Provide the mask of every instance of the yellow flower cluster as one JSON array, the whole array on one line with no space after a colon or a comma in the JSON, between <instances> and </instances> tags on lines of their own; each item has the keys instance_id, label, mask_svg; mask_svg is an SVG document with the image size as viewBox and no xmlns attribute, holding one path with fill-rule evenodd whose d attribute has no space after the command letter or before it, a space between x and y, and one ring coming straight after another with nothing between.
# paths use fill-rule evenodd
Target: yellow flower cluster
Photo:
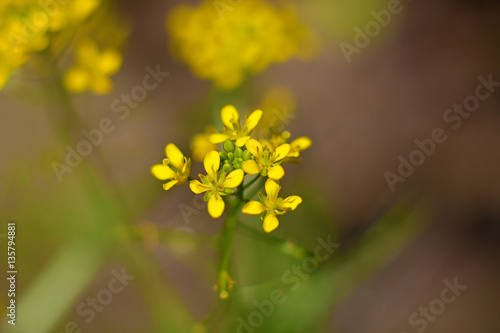
<instances>
[{"instance_id":1,"label":"yellow flower cluster","mask_svg":"<svg viewBox=\"0 0 500 333\"><path fill-rule=\"evenodd\" d=\"M163 164L156 164L151 169L152 174L158 179L168 181L164 185L165 190L184 184L189 180L190 189L196 194L204 193L204 200L208 202L208 212L214 218L220 217L223 213L226 205L224 197L235 195L242 203L242 212L251 215L261 215L264 231L270 232L277 228L279 222L277 216L296 209L302 200L299 196L279 197L280 187L280 179L286 174L282 164L288 162L300 162L300 154L312 144L311 140L306 137L301 137L289 142L290 132L275 133L269 138L252 137L253 131L259 122L263 114L261 110L254 111L241 122L239 113L233 105L227 105L221 109L221 118L223 125L221 132L213 134L213 129L206 133L197 135L191 143L191 148L199 161L202 157L206 175L199 175L199 180L195 180L190 177L191 159L184 156L180 150L173 144L167 144L166 153L167 158L163 160ZM259 193L259 201L252 201L245 197L246 192L259 180L265 181L266 195ZM253 179L244 184L245 175L256 175ZM219 151L215 149L220 143L222 147Z\"/></svg>"},{"instance_id":2,"label":"yellow flower cluster","mask_svg":"<svg viewBox=\"0 0 500 333\"><path fill-rule=\"evenodd\" d=\"M100 4L101 0L56 0L50 1L28 0L1 0L0 5L0 88L2 89L15 69L24 64L29 58L31 54L48 49L52 36L63 31L69 27L73 27L79 24L89 16Z\"/></svg>"},{"instance_id":3,"label":"yellow flower cluster","mask_svg":"<svg viewBox=\"0 0 500 333\"><path fill-rule=\"evenodd\" d=\"M166 28L170 36L171 45L179 58L187 63L198 78L213 80L216 86L221 89L228 90L235 88L243 81L247 73L255 74L261 72L272 63L284 63L294 56L299 56L304 53L303 49L313 37L312 33L299 22L295 9L290 3L279 9L264 1L258 0L248 0L240 1L233 7L227 4L217 4L222 1L204 0L196 7L188 5L180 5L173 9L167 17Z\"/></svg>"},{"instance_id":4,"label":"yellow flower cluster","mask_svg":"<svg viewBox=\"0 0 500 333\"><path fill-rule=\"evenodd\" d=\"M76 53L76 64L65 73L63 82L66 89L71 92L78 93L89 90L97 94L108 94L113 89L113 84L109 77L118 71L122 62L122 57L120 52L113 48L109 48L100 50L97 44L90 40L84 40L77 46Z\"/></svg>"},{"instance_id":5,"label":"yellow flower cluster","mask_svg":"<svg viewBox=\"0 0 500 333\"><path fill-rule=\"evenodd\" d=\"M89 90L97 94L107 94L112 90L113 84L109 77L118 71L121 66L122 58L118 48L126 36L126 28L119 19L109 12L110 6L101 5L101 0L5 0L0 5L0 90L4 86L15 69L24 64L35 53L44 51L52 57L57 58L64 53L73 59L69 61L61 60L65 69L69 63L69 68L64 72L63 85L66 90L73 93L77 93Z\"/></svg>"}]
</instances>

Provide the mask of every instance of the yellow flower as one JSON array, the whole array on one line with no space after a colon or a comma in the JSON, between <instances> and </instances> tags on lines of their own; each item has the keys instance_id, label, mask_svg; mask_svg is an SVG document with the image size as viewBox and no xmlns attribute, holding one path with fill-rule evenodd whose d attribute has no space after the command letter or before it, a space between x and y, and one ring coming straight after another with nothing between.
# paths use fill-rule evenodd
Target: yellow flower
<instances>
[{"instance_id":1,"label":"yellow flower","mask_svg":"<svg viewBox=\"0 0 500 333\"><path fill-rule=\"evenodd\" d=\"M116 49L106 49L100 50L96 44L89 40L85 40L78 46L76 54L77 61L75 66L66 72L63 82L67 90L71 92L78 93L82 92L86 90L90 90L97 94L107 94L112 90L113 84L109 77L118 71L121 66L122 60L121 54Z\"/></svg>"},{"instance_id":2,"label":"yellow flower","mask_svg":"<svg viewBox=\"0 0 500 333\"><path fill-rule=\"evenodd\" d=\"M156 164L151 169L152 174L157 178L161 180L168 180L168 182L163 185L164 190L168 190L175 185L179 186L185 183L189 177L191 169L191 162L190 158L186 158L182 153L175 145L171 143L166 146L165 150L167 158L163 160L163 164Z\"/></svg>"},{"instance_id":3,"label":"yellow flower","mask_svg":"<svg viewBox=\"0 0 500 333\"><path fill-rule=\"evenodd\" d=\"M216 145L210 141L210 135L217 132L215 128L211 126L206 128L205 132L195 135L191 140L190 144L190 148L192 153L192 157L194 161L201 162L204 158L207 153L211 151L216 149Z\"/></svg>"},{"instance_id":4,"label":"yellow flower","mask_svg":"<svg viewBox=\"0 0 500 333\"><path fill-rule=\"evenodd\" d=\"M263 176L267 176L272 179L278 180L282 178L285 173L283 167L280 165L283 160L288 154L290 150L290 144L282 144L273 151L264 148L260 142L254 139L249 139L245 145L248 151L254 156L254 160L243 161L242 168L247 174L255 174L259 173Z\"/></svg>"},{"instance_id":5,"label":"yellow flower","mask_svg":"<svg viewBox=\"0 0 500 333\"><path fill-rule=\"evenodd\" d=\"M240 85L247 74L254 74L264 71L271 63L283 63L295 56L299 56L305 43L309 37L309 30L302 25L292 4L277 8L266 1L258 0L249 0L239 1L238 5L227 5L224 1L204 0L197 6L186 5L182 4L174 8L169 14L166 21L166 30L170 37L169 41L173 50L179 58L187 63L195 75L200 78L213 80L216 86L221 89L230 90ZM221 8L221 2L224 8L229 8L227 12Z\"/></svg>"},{"instance_id":6,"label":"yellow flower","mask_svg":"<svg viewBox=\"0 0 500 333\"><path fill-rule=\"evenodd\" d=\"M312 145L312 140L307 137L303 136L293 140L290 144L290 150L283 162L284 163L301 163L300 153L308 148ZM285 143L288 143L290 136L290 134L287 130L282 133L273 135L270 140L262 139L259 140L263 147L269 149L269 151L274 152L276 148Z\"/></svg>"},{"instance_id":7,"label":"yellow flower","mask_svg":"<svg viewBox=\"0 0 500 333\"><path fill-rule=\"evenodd\" d=\"M250 134L257 125L262 115L262 110L257 110L253 112L247 117L245 117L245 121L243 127L240 126L240 120L239 113L233 105L226 105L221 110L221 118L224 126L221 133L212 134L210 137L210 141L215 144L221 143L228 139L236 141L236 145L239 147L243 146L250 138Z\"/></svg>"},{"instance_id":8,"label":"yellow flower","mask_svg":"<svg viewBox=\"0 0 500 333\"><path fill-rule=\"evenodd\" d=\"M308 148L312 145L312 140L307 137L303 136L293 140L290 144L290 151L288 155L287 154L287 158L297 158L300 156L300 152Z\"/></svg>"},{"instance_id":9,"label":"yellow flower","mask_svg":"<svg viewBox=\"0 0 500 333\"><path fill-rule=\"evenodd\" d=\"M267 197L259 193L260 202L256 201L249 201L242 209L243 214L256 215L262 214L261 218L263 221L263 228L265 232L270 232L277 228L279 224L279 221L276 215L281 215L289 211L295 210L300 203L302 203L302 198L296 195L287 197L285 199L278 197L279 192L281 188L278 182L272 179L268 179L265 184L265 188Z\"/></svg>"},{"instance_id":10,"label":"yellow flower","mask_svg":"<svg viewBox=\"0 0 500 333\"><path fill-rule=\"evenodd\" d=\"M204 162L204 167L208 175L199 175L201 182L197 180L192 180L190 183L190 187L193 192L197 194L207 192L205 195L205 200L208 201L208 212L213 218L217 218L221 216L225 208L225 204L222 196L234 193L232 189L237 187L242 183L244 176L243 170L239 169L233 171L228 174L223 171L219 171L220 165L220 157L218 152L214 150L205 155Z\"/></svg>"}]
</instances>

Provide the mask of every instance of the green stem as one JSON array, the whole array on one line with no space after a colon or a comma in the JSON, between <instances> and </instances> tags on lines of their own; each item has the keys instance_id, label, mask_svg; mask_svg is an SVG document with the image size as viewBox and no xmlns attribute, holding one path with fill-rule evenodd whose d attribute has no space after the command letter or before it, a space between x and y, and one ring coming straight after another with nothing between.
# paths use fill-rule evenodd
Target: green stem
<instances>
[{"instance_id":1,"label":"green stem","mask_svg":"<svg viewBox=\"0 0 500 333\"><path fill-rule=\"evenodd\" d=\"M258 186L254 186L256 187L248 194L243 198L242 196L242 198L244 202L246 202L250 201L252 197L254 197L257 192L261 189L265 182L265 178L263 177L258 177L255 179L259 179Z\"/></svg>"},{"instance_id":2,"label":"green stem","mask_svg":"<svg viewBox=\"0 0 500 333\"><path fill-rule=\"evenodd\" d=\"M313 257L314 255L312 252L298 245L293 238L285 239L280 238L268 233L264 233L253 228L241 222L238 226L239 230L242 230L246 234L251 236L261 241L265 241L275 246L279 247L281 251L285 254L293 257L299 259L303 259L307 257Z\"/></svg>"},{"instance_id":3,"label":"green stem","mask_svg":"<svg viewBox=\"0 0 500 333\"><path fill-rule=\"evenodd\" d=\"M223 232L222 258L221 267L219 273L219 280L217 286L216 286L220 291L219 295L221 299L226 299L228 296L228 291L231 290L233 282L228 272L229 270L229 265L230 261L232 244L238 220L239 213L245 202L243 199L243 186L238 187L236 200L232 201L228 204L228 212Z\"/></svg>"},{"instance_id":4,"label":"green stem","mask_svg":"<svg viewBox=\"0 0 500 333\"><path fill-rule=\"evenodd\" d=\"M257 174L256 177L253 178L248 184L244 185L244 189L247 189L248 188L260 178L260 174Z\"/></svg>"}]
</instances>

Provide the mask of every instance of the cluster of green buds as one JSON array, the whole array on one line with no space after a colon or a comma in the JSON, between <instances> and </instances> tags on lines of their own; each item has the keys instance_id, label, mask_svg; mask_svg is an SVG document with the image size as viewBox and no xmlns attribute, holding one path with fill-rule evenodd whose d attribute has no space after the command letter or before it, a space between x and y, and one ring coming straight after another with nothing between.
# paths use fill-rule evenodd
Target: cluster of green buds
<instances>
[{"instance_id":1,"label":"cluster of green buds","mask_svg":"<svg viewBox=\"0 0 500 333\"><path fill-rule=\"evenodd\" d=\"M225 140L223 144L223 151L219 152L221 160L222 166L222 170L228 173L236 169L241 169L243 162L252 159L252 154L244 147L236 147L233 141L229 140Z\"/></svg>"}]
</instances>

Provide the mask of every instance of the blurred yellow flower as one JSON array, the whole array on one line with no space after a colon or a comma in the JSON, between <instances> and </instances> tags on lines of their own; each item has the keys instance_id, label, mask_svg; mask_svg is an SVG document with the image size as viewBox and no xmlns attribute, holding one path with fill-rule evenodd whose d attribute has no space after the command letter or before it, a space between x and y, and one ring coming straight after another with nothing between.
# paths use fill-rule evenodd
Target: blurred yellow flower
<instances>
[{"instance_id":1,"label":"blurred yellow flower","mask_svg":"<svg viewBox=\"0 0 500 333\"><path fill-rule=\"evenodd\" d=\"M165 151L167 158L163 160L163 164L156 164L151 169L151 173L157 178L161 180L168 180L168 182L163 185L164 190L168 190L174 186L174 185L179 186L185 183L189 179L191 168L191 162L190 158L186 158L178 148L173 144L171 143L166 146Z\"/></svg>"},{"instance_id":2,"label":"blurred yellow flower","mask_svg":"<svg viewBox=\"0 0 500 333\"><path fill-rule=\"evenodd\" d=\"M68 91L78 93L86 90L90 90L98 94L107 94L112 90L113 84L109 77L118 71L122 62L122 57L120 52L114 49L106 49L100 50L94 42L89 40L84 40L78 47L76 53L76 64L65 73L64 78L64 86Z\"/></svg>"},{"instance_id":3,"label":"blurred yellow flower","mask_svg":"<svg viewBox=\"0 0 500 333\"><path fill-rule=\"evenodd\" d=\"M51 39L56 38L57 33L66 31L68 27L78 25L91 14L100 4L101 0L75 0L46 2L35 0L3 0L0 5L0 89L2 89L15 69L21 66L30 58L31 54L45 50L50 44Z\"/></svg>"},{"instance_id":4,"label":"blurred yellow flower","mask_svg":"<svg viewBox=\"0 0 500 333\"><path fill-rule=\"evenodd\" d=\"M264 95L259 105L262 105L263 115L257 130L258 137L262 137L269 134L268 132L275 133L279 133L296 117L297 102L293 92L288 88L281 86L276 86L268 90Z\"/></svg>"},{"instance_id":5,"label":"blurred yellow flower","mask_svg":"<svg viewBox=\"0 0 500 333\"><path fill-rule=\"evenodd\" d=\"M204 167L208 175L199 175L201 182L197 180L192 180L190 183L191 190L196 194L207 192L205 195L205 200L208 201L208 212L213 218L217 218L221 216L225 208L225 204L223 198L221 197L235 192L231 189L238 187L242 182L244 177L244 173L242 169L238 169L233 171L228 174L224 171L219 172L220 166L220 157L218 152L214 150L205 155L204 162Z\"/></svg>"},{"instance_id":6,"label":"blurred yellow flower","mask_svg":"<svg viewBox=\"0 0 500 333\"><path fill-rule=\"evenodd\" d=\"M229 90L238 87L248 73L255 74L263 71L272 63L284 63L294 56L299 56L303 48L312 33L300 23L295 9L291 3L279 9L262 0L248 0L242 1L234 8L221 17L218 12L216 2L212 0L204 0L198 6L180 5L173 9L167 17L166 29L170 36L171 46L180 59L186 62L197 77L212 80L219 89Z\"/></svg>"},{"instance_id":7,"label":"blurred yellow flower","mask_svg":"<svg viewBox=\"0 0 500 333\"><path fill-rule=\"evenodd\" d=\"M277 228L279 224L279 221L276 215L281 215L289 211L295 210L300 203L302 203L302 198L296 195L285 198L285 199L278 197L279 192L281 188L278 182L272 179L268 179L265 184L265 188L267 197L259 193L260 202L256 201L249 201L242 209L243 214L256 215L262 214L261 218L263 221L263 228L265 232L270 232Z\"/></svg>"},{"instance_id":8,"label":"blurred yellow flower","mask_svg":"<svg viewBox=\"0 0 500 333\"><path fill-rule=\"evenodd\" d=\"M300 156L300 152L309 148L312 144L312 140L307 137L303 136L293 140L290 144L290 151L288 155L287 154L287 158L297 158Z\"/></svg>"},{"instance_id":9,"label":"blurred yellow flower","mask_svg":"<svg viewBox=\"0 0 500 333\"><path fill-rule=\"evenodd\" d=\"M214 126L210 126L206 128L205 132L195 135L191 140L190 144L190 148L192 153L192 157L194 161L201 162L204 158L207 153L213 150L216 150L216 145L210 141L210 135L217 132Z\"/></svg>"}]
</instances>

